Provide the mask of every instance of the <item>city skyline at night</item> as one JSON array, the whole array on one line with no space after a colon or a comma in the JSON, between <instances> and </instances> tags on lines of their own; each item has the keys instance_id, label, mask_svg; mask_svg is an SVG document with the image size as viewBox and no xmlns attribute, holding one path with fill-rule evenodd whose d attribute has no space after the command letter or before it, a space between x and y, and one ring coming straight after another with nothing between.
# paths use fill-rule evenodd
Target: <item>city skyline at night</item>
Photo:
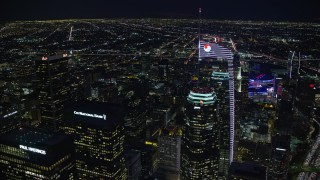
<instances>
[{"instance_id":1,"label":"city skyline at night","mask_svg":"<svg viewBox=\"0 0 320 180\"><path fill-rule=\"evenodd\" d=\"M201 0L197 2L176 0L156 2L144 1L98 2L50 1L16 2L16 0L3 2L0 10L0 179L61 179L174 180L216 179L221 180L255 180L320 179L320 30L318 2L297 0L277 2L272 0L261 2L246 0L242 2Z\"/></svg>"}]
</instances>

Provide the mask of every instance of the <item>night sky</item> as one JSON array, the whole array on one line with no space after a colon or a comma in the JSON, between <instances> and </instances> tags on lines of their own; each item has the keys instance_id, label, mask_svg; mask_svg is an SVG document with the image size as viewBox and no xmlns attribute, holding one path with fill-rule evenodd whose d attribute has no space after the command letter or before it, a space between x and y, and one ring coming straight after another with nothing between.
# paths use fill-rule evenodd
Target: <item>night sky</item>
<instances>
[{"instance_id":1,"label":"night sky","mask_svg":"<svg viewBox=\"0 0 320 180\"><path fill-rule=\"evenodd\" d=\"M85 0L50 0L1 0L0 5L0 21L15 20L34 20L57 19L82 18L141 18L145 17L166 18L197 18L197 10L200 6L203 10L203 18L212 19L230 19L235 20L239 19L250 20L278 20L301 21L310 21L319 20L320 16L320 0L231 0L148 0Z\"/></svg>"}]
</instances>

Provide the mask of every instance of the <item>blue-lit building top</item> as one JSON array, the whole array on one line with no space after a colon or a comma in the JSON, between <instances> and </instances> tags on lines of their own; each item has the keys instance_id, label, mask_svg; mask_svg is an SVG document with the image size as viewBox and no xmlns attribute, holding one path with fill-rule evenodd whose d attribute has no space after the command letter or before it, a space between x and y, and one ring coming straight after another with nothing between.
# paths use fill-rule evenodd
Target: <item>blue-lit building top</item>
<instances>
[{"instance_id":1,"label":"blue-lit building top","mask_svg":"<svg viewBox=\"0 0 320 180\"><path fill-rule=\"evenodd\" d=\"M211 88L193 88L190 92L187 98L188 102L189 102L195 105L212 105L216 102L217 98L215 93L213 89Z\"/></svg>"},{"instance_id":2,"label":"blue-lit building top","mask_svg":"<svg viewBox=\"0 0 320 180\"><path fill-rule=\"evenodd\" d=\"M220 72L214 71L212 74L212 79L215 80L222 81L229 80L229 73L227 72Z\"/></svg>"}]
</instances>

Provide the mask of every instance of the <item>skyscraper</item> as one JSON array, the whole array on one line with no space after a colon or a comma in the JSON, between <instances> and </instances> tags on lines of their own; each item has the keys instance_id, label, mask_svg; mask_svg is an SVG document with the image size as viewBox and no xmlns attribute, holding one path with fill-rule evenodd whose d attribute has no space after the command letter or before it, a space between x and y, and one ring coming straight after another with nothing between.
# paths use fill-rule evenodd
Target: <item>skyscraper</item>
<instances>
[{"instance_id":1,"label":"skyscraper","mask_svg":"<svg viewBox=\"0 0 320 180\"><path fill-rule=\"evenodd\" d=\"M125 166L123 145L124 141L123 113L119 105L99 102L76 102L66 108L65 119L67 125L61 129L67 134L69 134L74 137L74 142L76 150L76 166L78 173L79 179L109 179L120 180L127 178L127 170Z\"/></svg>"},{"instance_id":2,"label":"skyscraper","mask_svg":"<svg viewBox=\"0 0 320 180\"><path fill-rule=\"evenodd\" d=\"M248 163L244 162L244 163L237 162L233 162L230 166L229 171L229 179L232 180L244 180L242 179L249 180L266 180L267 178L266 167L258 165L259 164Z\"/></svg>"},{"instance_id":3,"label":"skyscraper","mask_svg":"<svg viewBox=\"0 0 320 180\"><path fill-rule=\"evenodd\" d=\"M163 174L164 178L167 179L179 179L180 175L180 168L181 162L180 164L181 154L181 139L182 131L180 128L176 127L166 127L161 130L158 137L158 146L157 159L158 163L157 168L158 168L157 172Z\"/></svg>"},{"instance_id":4,"label":"skyscraper","mask_svg":"<svg viewBox=\"0 0 320 180\"><path fill-rule=\"evenodd\" d=\"M188 103L186 107L186 113L187 115L185 131L183 138L182 155L182 175L184 179L212 179L216 176L217 166L217 148L218 142L217 141L217 136L219 129L214 128L218 124L216 112L217 108L216 99L216 95L213 89L207 87L205 88L195 88L191 90L187 99Z\"/></svg>"},{"instance_id":5,"label":"skyscraper","mask_svg":"<svg viewBox=\"0 0 320 180\"><path fill-rule=\"evenodd\" d=\"M141 171L142 167L141 162L141 152L137 150L130 150L125 153L125 157L126 165L128 172L128 179L131 180L138 180L140 175L141 175Z\"/></svg>"},{"instance_id":6,"label":"skyscraper","mask_svg":"<svg viewBox=\"0 0 320 180\"><path fill-rule=\"evenodd\" d=\"M38 91L39 95L38 98L40 102L41 122L42 126L46 129L57 130L62 121L63 108L69 97L68 94L70 90L68 80L68 58L67 54L62 54L64 55L46 56L42 57L42 59L36 61L36 72L38 83Z\"/></svg>"},{"instance_id":7,"label":"skyscraper","mask_svg":"<svg viewBox=\"0 0 320 180\"><path fill-rule=\"evenodd\" d=\"M269 179L278 180L283 180L287 179L288 170L290 161L291 160L290 139L291 139L289 135L280 135L278 134L273 137L272 138L272 142L271 146L272 146L270 162L269 172L268 177L269 175Z\"/></svg>"},{"instance_id":8,"label":"skyscraper","mask_svg":"<svg viewBox=\"0 0 320 180\"><path fill-rule=\"evenodd\" d=\"M219 154L219 177L226 177L227 173L228 173L229 163L229 149L230 144L229 143L230 135L229 131L230 127L229 104L229 84L228 82L229 78L229 74L226 69L226 67L222 68L224 64L226 66L227 64L222 62L220 66L220 71L214 71L212 74L212 79L214 88L217 95L218 109L218 122L219 122L218 126L214 127L215 129L219 129L218 137L219 147L218 146Z\"/></svg>"},{"instance_id":9,"label":"skyscraper","mask_svg":"<svg viewBox=\"0 0 320 180\"><path fill-rule=\"evenodd\" d=\"M235 115L235 94L234 73L234 58L230 50L226 48L215 43L210 43L202 41L199 40L199 60L201 60L201 58L214 58L226 60L228 63L229 83L229 106L230 124L229 122L230 130L230 142L229 140L230 146L229 157L230 165L232 161L233 163L234 151L234 135Z\"/></svg>"},{"instance_id":10,"label":"skyscraper","mask_svg":"<svg viewBox=\"0 0 320 180\"><path fill-rule=\"evenodd\" d=\"M12 106L8 103L0 103L0 134L3 134L10 131L14 129L18 129L21 125L21 119L19 115L18 109Z\"/></svg>"},{"instance_id":11,"label":"skyscraper","mask_svg":"<svg viewBox=\"0 0 320 180\"><path fill-rule=\"evenodd\" d=\"M31 129L21 129L12 131L4 135L0 136L0 179L52 179L71 180L76 179L75 166L74 146L71 139L63 135L53 134Z\"/></svg>"}]
</instances>

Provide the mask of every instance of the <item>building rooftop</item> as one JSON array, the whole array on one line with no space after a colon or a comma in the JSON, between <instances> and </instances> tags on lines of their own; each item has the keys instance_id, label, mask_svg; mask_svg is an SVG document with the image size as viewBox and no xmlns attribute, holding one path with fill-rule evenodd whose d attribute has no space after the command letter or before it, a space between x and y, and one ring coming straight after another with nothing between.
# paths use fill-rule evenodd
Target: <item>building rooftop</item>
<instances>
[{"instance_id":1,"label":"building rooftop","mask_svg":"<svg viewBox=\"0 0 320 180\"><path fill-rule=\"evenodd\" d=\"M161 132L160 130L159 135L168 136L182 136L182 131L180 127L172 126L168 126L168 127L161 129Z\"/></svg>"},{"instance_id":2,"label":"building rooftop","mask_svg":"<svg viewBox=\"0 0 320 180\"><path fill-rule=\"evenodd\" d=\"M196 87L198 88L193 88L190 92L187 98L188 101L193 104L204 105L212 105L216 102L217 98L213 88L207 87L201 87L203 88Z\"/></svg>"},{"instance_id":3,"label":"building rooftop","mask_svg":"<svg viewBox=\"0 0 320 180\"><path fill-rule=\"evenodd\" d=\"M213 88L207 87L203 87L199 88L201 87L195 87L197 88L193 88L192 91L192 92L202 94L209 94L214 92Z\"/></svg>"},{"instance_id":4,"label":"building rooftop","mask_svg":"<svg viewBox=\"0 0 320 180\"><path fill-rule=\"evenodd\" d=\"M266 178L266 167L250 163L246 163L232 162L232 163L229 170L231 175L236 176L240 176L244 178L246 178L245 177L250 179L265 180Z\"/></svg>"},{"instance_id":5,"label":"building rooftop","mask_svg":"<svg viewBox=\"0 0 320 180\"><path fill-rule=\"evenodd\" d=\"M39 131L41 130L29 129L22 129L11 131L9 133L5 134L0 137L0 143L5 144L21 145L20 144L31 146L42 147L46 148L57 145L58 144L66 139L67 138L63 135L50 133Z\"/></svg>"},{"instance_id":6,"label":"building rooftop","mask_svg":"<svg viewBox=\"0 0 320 180\"><path fill-rule=\"evenodd\" d=\"M60 59L67 57L68 57L68 54L64 53L65 54L50 55L46 55L42 57L41 58L40 60L46 61L50 61Z\"/></svg>"},{"instance_id":7,"label":"building rooftop","mask_svg":"<svg viewBox=\"0 0 320 180\"><path fill-rule=\"evenodd\" d=\"M92 126L96 128L109 129L115 127L117 124L122 123L124 117L123 110L122 106L118 104L99 102L84 101L82 102L72 102L74 103L68 105L65 109L65 115L64 117L66 121L74 123L86 124L86 125L91 127Z\"/></svg>"},{"instance_id":8,"label":"building rooftop","mask_svg":"<svg viewBox=\"0 0 320 180\"><path fill-rule=\"evenodd\" d=\"M290 141L291 139L289 135L280 135L278 134L272 137L272 144L273 148L280 149L285 149L289 151L290 149Z\"/></svg>"}]
</instances>

